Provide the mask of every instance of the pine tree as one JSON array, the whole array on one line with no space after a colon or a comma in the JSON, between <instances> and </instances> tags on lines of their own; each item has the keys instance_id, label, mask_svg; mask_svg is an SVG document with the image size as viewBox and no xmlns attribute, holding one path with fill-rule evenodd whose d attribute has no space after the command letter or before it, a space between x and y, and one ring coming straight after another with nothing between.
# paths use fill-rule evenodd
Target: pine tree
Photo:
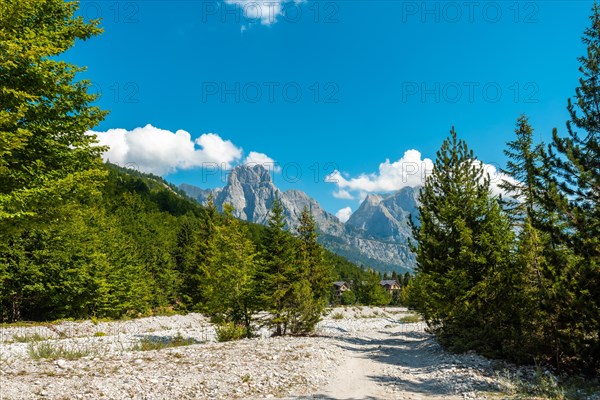
<instances>
[{"instance_id":1,"label":"pine tree","mask_svg":"<svg viewBox=\"0 0 600 400\"><path fill-rule=\"evenodd\" d=\"M326 299L329 295L333 281L331 266L325 262L323 246L317 242L318 236L316 225L312 214L309 209L305 206L299 218L299 225L297 229L299 242L299 252L301 273L309 282L315 299Z\"/></svg>"},{"instance_id":2,"label":"pine tree","mask_svg":"<svg viewBox=\"0 0 600 400\"><path fill-rule=\"evenodd\" d=\"M299 221L297 242L298 246L297 257L298 279L293 283L291 292L290 329L293 334L306 334L312 332L319 321L327 303L333 281L331 266L325 262L323 249L317 241L318 236L314 219L309 209L305 207L302 212Z\"/></svg>"},{"instance_id":3,"label":"pine tree","mask_svg":"<svg viewBox=\"0 0 600 400\"><path fill-rule=\"evenodd\" d=\"M543 190L544 158L543 142L534 146L533 130L526 116L522 115L517 121L517 126L515 130L516 139L506 144L508 148L503 151L508 159L506 168L502 169L501 172L513 179L503 179L499 186L506 193L509 198L506 202L509 211L517 221L522 222L526 217L535 218L534 212L540 207L541 190Z\"/></svg>"},{"instance_id":4,"label":"pine tree","mask_svg":"<svg viewBox=\"0 0 600 400\"><path fill-rule=\"evenodd\" d=\"M483 168L465 142L458 139L454 127L438 152L432 175L428 177L420 195L420 226L413 226L416 243L417 274L411 289L411 296L430 327L446 343L458 349L477 347L483 351L497 348L511 310L503 301L511 287L502 281L506 274L510 274L507 256L511 251L512 237L509 221L502 212L497 199L491 197L489 176L485 176Z\"/></svg>"},{"instance_id":5,"label":"pine tree","mask_svg":"<svg viewBox=\"0 0 600 400\"><path fill-rule=\"evenodd\" d=\"M568 109L571 118L567 123L567 135L561 138L555 128L549 158L555 175L546 197L546 205L553 220L545 229L550 238L553 251L547 258L548 262L554 269L553 291L555 303L552 312L556 322L553 331L554 341L557 345L554 360L557 364L566 363L590 370L600 368L600 340L597 333L600 329L600 130L600 5L595 3L592 10L591 25L585 31L582 40L587 47L587 54L579 58L581 75L574 102L569 98Z\"/></svg>"},{"instance_id":6,"label":"pine tree","mask_svg":"<svg viewBox=\"0 0 600 400\"><path fill-rule=\"evenodd\" d=\"M244 326L248 338L252 333L252 315L257 309L258 303L255 295L254 282L256 274L256 251L253 243L248 237L248 233L244 224L232 215L233 208L229 205L225 205L223 221L217 228L210 244L212 248L209 253L206 283L205 287L209 289L204 294L207 299L207 307L210 313L220 315L227 321Z\"/></svg>"},{"instance_id":7,"label":"pine tree","mask_svg":"<svg viewBox=\"0 0 600 400\"><path fill-rule=\"evenodd\" d=\"M276 335L283 335L289 323L286 310L289 305L292 284L298 279L297 269L295 263L294 243L293 238L286 228L286 223L284 219L284 210L281 202L277 197L273 203L262 243L260 272L257 278L257 289L264 309L270 311L273 315L271 322L275 328Z\"/></svg>"}]
</instances>

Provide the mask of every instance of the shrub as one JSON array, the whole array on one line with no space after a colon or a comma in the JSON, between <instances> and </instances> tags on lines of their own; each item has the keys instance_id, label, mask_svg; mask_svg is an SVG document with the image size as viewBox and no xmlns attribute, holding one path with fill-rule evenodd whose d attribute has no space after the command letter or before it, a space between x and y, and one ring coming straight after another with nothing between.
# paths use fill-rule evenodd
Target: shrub
<instances>
[{"instance_id":1,"label":"shrub","mask_svg":"<svg viewBox=\"0 0 600 400\"><path fill-rule=\"evenodd\" d=\"M349 290L344 292L343 292L341 296L341 303L344 305L352 305L356 303L356 296L353 291Z\"/></svg>"},{"instance_id":2,"label":"shrub","mask_svg":"<svg viewBox=\"0 0 600 400\"><path fill-rule=\"evenodd\" d=\"M242 325L237 325L232 322L227 323L222 323L216 327L217 340L220 342L225 342L230 341L239 340L246 337L246 328Z\"/></svg>"}]
</instances>

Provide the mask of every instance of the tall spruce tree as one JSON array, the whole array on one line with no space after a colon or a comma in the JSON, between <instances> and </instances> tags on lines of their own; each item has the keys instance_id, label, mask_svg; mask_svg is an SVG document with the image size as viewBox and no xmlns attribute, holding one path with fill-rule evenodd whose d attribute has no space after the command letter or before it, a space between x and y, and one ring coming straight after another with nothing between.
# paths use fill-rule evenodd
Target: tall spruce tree
<instances>
[{"instance_id":1,"label":"tall spruce tree","mask_svg":"<svg viewBox=\"0 0 600 400\"><path fill-rule=\"evenodd\" d=\"M261 261L260 271L257 277L257 288L263 308L272 313L273 317L271 321L278 336L284 334L289 323L286 317L290 315L286 311L289 306L292 285L298 278L298 270L295 262L294 239L286 228L286 223L284 217L284 210L280 200L276 197L270 210L268 222L262 242Z\"/></svg>"},{"instance_id":2,"label":"tall spruce tree","mask_svg":"<svg viewBox=\"0 0 600 400\"><path fill-rule=\"evenodd\" d=\"M541 194L543 187L544 154L543 143L534 144L533 130L526 116L522 115L518 118L515 131L516 139L507 143L504 152L508 159L506 168L500 171L513 179L505 179L498 185L510 197L506 202L508 206L508 210L517 221L523 221L526 217L533 218L535 209L539 209Z\"/></svg>"},{"instance_id":3,"label":"tall spruce tree","mask_svg":"<svg viewBox=\"0 0 600 400\"><path fill-rule=\"evenodd\" d=\"M567 107L571 118L567 123L567 136L561 137L555 129L549 158L555 174L553 184L546 196L548 208L558 220L546 230L552 239L552 246L556 250L549 261L556 270L554 285L556 289L555 325L554 332L556 345L555 363L566 363L590 370L598 370L600 366L600 339L597 333L600 329L600 6L596 3L592 7L591 23L584 33L582 40L587 48L586 55L579 58L581 75L574 100L569 99Z\"/></svg>"},{"instance_id":4,"label":"tall spruce tree","mask_svg":"<svg viewBox=\"0 0 600 400\"><path fill-rule=\"evenodd\" d=\"M542 143L534 144L533 130L526 116L522 115L518 118L515 131L515 139L507 143L507 148L504 152L508 159L506 168L501 171L510 178L503 180L499 186L507 195L509 200L504 202L518 232L513 263L513 273L509 278L517 292L511 300L514 304L513 325L514 342L512 348L506 351L504 355L520 361L530 361L539 354L548 353L549 344L552 348L551 322L554 313L550 311L556 304L555 297L551 296L554 278L553 268L547 261L549 253L553 251L550 245L550 238L542 228L552 226L555 221L544 200L545 195L552 184L549 180L551 172L546 161L547 157Z\"/></svg>"},{"instance_id":5,"label":"tall spruce tree","mask_svg":"<svg viewBox=\"0 0 600 400\"><path fill-rule=\"evenodd\" d=\"M204 294L207 299L207 308L210 313L220 315L227 321L244 326L248 337L252 336L252 316L258 308L254 286L254 282L256 274L256 250L253 242L249 239L247 230L244 224L232 215L232 206L228 204L224 206L224 215L222 223L217 227L210 243L212 248L209 254L205 289L209 289Z\"/></svg>"},{"instance_id":6,"label":"tall spruce tree","mask_svg":"<svg viewBox=\"0 0 600 400\"><path fill-rule=\"evenodd\" d=\"M318 235L314 218L308 207L304 207L299 219L297 242L298 246L297 257L298 278L292 285L290 322L292 334L306 334L312 332L320 320L328 301L333 281L333 274L331 265L325 262L323 248L317 241Z\"/></svg>"},{"instance_id":7,"label":"tall spruce tree","mask_svg":"<svg viewBox=\"0 0 600 400\"><path fill-rule=\"evenodd\" d=\"M427 178L420 195L420 225L413 228L416 242L417 274L410 293L414 302L432 330L447 344L457 349L476 348L481 351L497 350L501 343L507 320L511 317L511 308L504 299L512 290L502 279L511 274L506 255L510 253L513 234L508 219L502 212L497 200L491 196L490 178L484 174L484 168L464 141L458 139L453 127L449 136L443 143L437 155L432 174Z\"/></svg>"}]
</instances>

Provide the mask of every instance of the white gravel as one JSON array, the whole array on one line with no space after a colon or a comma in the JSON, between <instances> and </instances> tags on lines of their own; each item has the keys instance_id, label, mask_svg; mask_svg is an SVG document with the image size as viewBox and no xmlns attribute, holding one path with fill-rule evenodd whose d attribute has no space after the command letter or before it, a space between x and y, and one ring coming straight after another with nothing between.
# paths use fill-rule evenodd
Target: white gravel
<instances>
[{"instance_id":1,"label":"white gravel","mask_svg":"<svg viewBox=\"0 0 600 400\"><path fill-rule=\"evenodd\" d=\"M0 400L15 399L226 399L249 398L402 399L466 399L502 398L501 392L510 389L506 380L498 376L498 364L473 354L455 355L444 352L430 335L426 333L424 323L404 323L399 320L408 312L399 308L359 308L335 309L319 324L318 335L311 337L291 337L269 338L263 330L261 337L234 342L216 343L214 328L205 316L194 314L110 322L68 322L44 326L0 328ZM143 338L159 342L178 338L188 341L190 345L145 351L138 349ZM48 349L66 349L63 358L49 360L32 357L31 351Z\"/></svg>"}]
</instances>

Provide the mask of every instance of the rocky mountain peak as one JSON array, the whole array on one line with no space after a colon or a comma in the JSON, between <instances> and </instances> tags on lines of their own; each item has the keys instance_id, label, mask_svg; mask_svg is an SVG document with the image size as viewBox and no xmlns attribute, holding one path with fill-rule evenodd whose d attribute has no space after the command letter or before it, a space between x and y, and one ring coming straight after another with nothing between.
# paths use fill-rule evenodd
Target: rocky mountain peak
<instances>
[{"instance_id":1,"label":"rocky mountain peak","mask_svg":"<svg viewBox=\"0 0 600 400\"><path fill-rule=\"evenodd\" d=\"M383 199L380 195L374 194L368 194L362 204L365 205L373 206L377 206Z\"/></svg>"},{"instance_id":2,"label":"rocky mountain peak","mask_svg":"<svg viewBox=\"0 0 600 400\"><path fill-rule=\"evenodd\" d=\"M272 184L272 177L271 179L270 171L260 164L255 165L241 165L236 167L230 172L228 182L230 184L234 184L238 182L245 185L257 185Z\"/></svg>"},{"instance_id":3,"label":"rocky mountain peak","mask_svg":"<svg viewBox=\"0 0 600 400\"><path fill-rule=\"evenodd\" d=\"M335 216L322 209L318 202L300 190L281 191L273 183L270 171L261 165L244 165L234 168L230 173L227 185L219 189L201 189L186 184L180 187L203 204L209 194L213 193L216 205L221 211L224 204L232 204L234 217L266 225L275 197L281 200L288 229L294 231L304 207L308 208L313 215L321 236L322 243L331 250L363 265L376 266L383 270L398 268L412 269L414 262L414 256L408 248L408 240L411 234L408 217L416 208L416 199L417 189L405 188L397 192L385 195L369 194L356 212L352 215L345 225Z\"/></svg>"}]
</instances>

